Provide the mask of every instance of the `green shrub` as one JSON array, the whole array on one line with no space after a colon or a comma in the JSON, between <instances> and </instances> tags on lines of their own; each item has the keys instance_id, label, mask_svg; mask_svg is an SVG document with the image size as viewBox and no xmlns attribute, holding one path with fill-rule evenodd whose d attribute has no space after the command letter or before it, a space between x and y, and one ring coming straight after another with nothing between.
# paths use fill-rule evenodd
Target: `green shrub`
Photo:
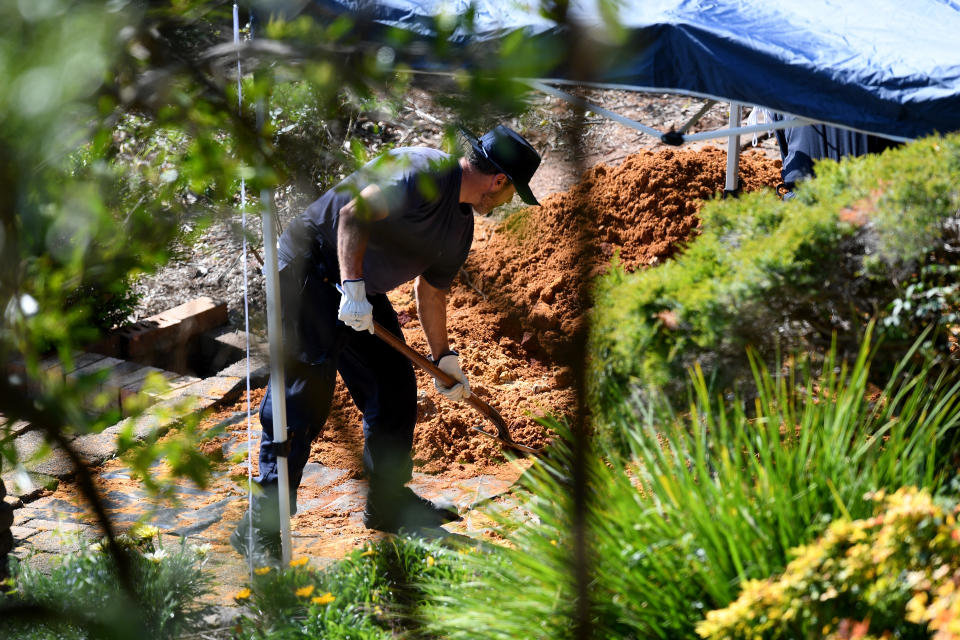
<instances>
[{"instance_id":1,"label":"green shrub","mask_svg":"<svg viewBox=\"0 0 960 640\"><path fill-rule=\"evenodd\" d=\"M5 596L0 595L0 606L37 605L49 613L41 621L18 621L15 616L0 615L0 637L40 640L67 638L119 637L174 638L198 621L197 599L209 591L209 576L202 571L206 561L206 549L186 545L185 540L175 549L164 548L153 527L144 527L138 535L131 537L124 535L118 538L130 564L135 593L130 594L121 587L112 557L103 550L100 543L78 553L63 555L48 574L25 562L12 566L13 591Z\"/></svg>"},{"instance_id":2,"label":"green shrub","mask_svg":"<svg viewBox=\"0 0 960 640\"><path fill-rule=\"evenodd\" d=\"M887 497L882 491L872 495L878 506L874 517L860 520L841 520L833 523L819 540L793 551L794 558L781 576L771 579L746 581L740 597L726 609L708 612L705 620L696 627L702 638L726 639L874 638L960 638L960 527L957 523L957 501L935 502L927 492L906 487Z\"/></svg>"},{"instance_id":3,"label":"green shrub","mask_svg":"<svg viewBox=\"0 0 960 640\"><path fill-rule=\"evenodd\" d=\"M628 464L617 464L618 456L588 455L589 506L587 534L592 562L590 615L596 637L691 638L706 611L729 605L744 580L768 578L787 566L789 549L816 539L837 517L869 517L875 507L866 494L877 489L892 490L910 484L938 491L954 477L955 465L938 463L938 450L956 439L960 418L960 383L944 375L933 376L928 368L894 371L888 385L868 398L869 346L864 346L856 363L846 367L827 355L821 373L797 380L770 377L762 367L755 366L755 406L749 417L738 402L711 397L702 374L695 372L690 411L663 423L648 405L638 405L631 418L623 411L617 427L627 433L633 456ZM466 568L478 577L463 583L437 583L427 590L431 597L424 612L430 631L443 638L571 638L575 603L572 566L570 451L561 443L548 461L533 467L522 482L530 495L531 521L505 533L510 547L466 559ZM562 424L549 425L563 435Z\"/></svg>"},{"instance_id":4,"label":"green shrub","mask_svg":"<svg viewBox=\"0 0 960 640\"><path fill-rule=\"evenodd\" d=\"M289 638L335 640L380 640L394 637L393 631L418 627L415 612L422 598L419 584L429 577L457 583L465 577L457 560L464 556L454 549L412 538L397 537L351 553L343 560L322 571L316 571L306 566L307 558L294 559L289 568L280 571L267 567L255 569L251 587L242 590L234 598L248 609L241 621L236 635L240 639L282 639Z\"/></svg>"},{"instance_id":5,"label":"green shrub","mask_svg":"<svg viewBox=\"0 0 960 640\"><path fill-rule=\"evenodd\" d=\"M874 362L874 375L882 380L927 326L956 321L960 230L960 134L942 138L926 139L883 154L817 164L817 178L802 184L794 201L781 202L771 193L750 193L740 198L710 202L702 208L702 232L676 260L631 275L615 267L598 283L592 353L599 382L592 391L597 399L609 391L632 385L648 393L662 391L675 402L682 402L686 370L698 362L713 388L739 390L736 383L750 378L744 347L753 346L768 364L776 355L797 349L825 353L835 339L840 357L853 357L859 347L859 338L869 320L877 319L885 347ZM947 352L943 331L929 335L935 357L944 357Z\"/></svg>"}]
</instances>

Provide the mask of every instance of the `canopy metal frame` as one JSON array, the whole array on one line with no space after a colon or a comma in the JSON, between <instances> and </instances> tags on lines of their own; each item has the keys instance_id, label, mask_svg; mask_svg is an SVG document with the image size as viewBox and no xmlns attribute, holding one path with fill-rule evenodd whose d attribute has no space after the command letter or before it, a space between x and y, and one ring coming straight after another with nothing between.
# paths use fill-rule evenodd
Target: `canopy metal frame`
<instances>
[{"instance_id":1,"label":"canopy metal frame","mask_svg":"<svg viewBox=\"0 0 960 640\"><path fill-rule=\"evenodd\" d=\"M741 125L743 104L730 101L730 117L726 128L687 134L688 130L717 102L728 102L728 99L681 90L623 85L596 84L592 83L580 84L558 79L524 79L526 84L537 91L559 98L571 104L605 117L673 146L706 140L727 138L727 163L725 193L736 193L740 184L738 178L740 149L739 138L743 135L820 124L842 128L871 135L875 135L900 142L908 142L910 138L864 131L839 124L823 122L789 114L783 120L755 125ZM589 102L580 97L550 85L555 84L579 86L594 89L611 89L637 92L688 95L706 100L705 104L679 130L661 131L595 104Z\"/></svg>"}]
</instances>

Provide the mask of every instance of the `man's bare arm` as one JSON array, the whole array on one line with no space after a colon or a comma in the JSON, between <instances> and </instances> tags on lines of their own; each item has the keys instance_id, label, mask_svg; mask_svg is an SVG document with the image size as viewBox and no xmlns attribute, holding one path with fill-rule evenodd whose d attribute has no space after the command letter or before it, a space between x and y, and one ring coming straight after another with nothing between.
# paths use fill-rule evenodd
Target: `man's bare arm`
<instances>
[{"instance_id":1,"label":"man's bare arm","mask_svg":"<svg viewBox=\"0 0 960 640\"><path fill-rule=\"evenodd\" d=\"M421 276L415 280L414 289L418 312L422 329L434 360L449 349L446 321L446 290L436 288L431 285Z\"/></svg>"},{"instance_id":2,"label":"man's bare arm","mask_svg":"<svg viewBox=\"0 0 960 640\"><path fill-rule=\"evenodd\" d=\"M388 207L382 190L376 185L370 185L361 191L359 196L340 209L337 238L337 253L341 276L341 280L355 280L363 278L362 264L369 235L369 224L386 217L388 213Z\"/></svg>"}]
</instances>

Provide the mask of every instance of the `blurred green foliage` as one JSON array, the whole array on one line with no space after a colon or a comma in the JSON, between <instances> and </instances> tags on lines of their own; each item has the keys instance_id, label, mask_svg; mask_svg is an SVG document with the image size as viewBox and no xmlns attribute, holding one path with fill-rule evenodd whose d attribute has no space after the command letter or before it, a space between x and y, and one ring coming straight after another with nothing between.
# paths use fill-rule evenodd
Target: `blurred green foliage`
<instances>
[{"instance_id":1,"label":"blurred green foliage","mask_svg":"<svg viewBox=\"0 0 960 640\"><path fill-rule=\"evenodd\" d=\"M45 609L44 620L19 621L15 618L0 617L0 636L25 640L83 640L88 638L119 637L110 632L111 627L125 629L130 637L173 639L195 625L201 611L197 600L210 591L211 575L203 570L208 558L209 549L187 545L185 540L165 547L155 528L144 527L130 535L119 536L118 542L131 565L136 587L134 593L127 593L118 579L116 564L101 542L58 556L53 567L45 571L31 565L29 559L14 565L11 579L12 591L0 595L0 604L11 605L25 602Z\"/></svg>"},{"instance_id":2,"label":"blurred green foliage","mask_svg":"<svg viewBox=\"0 0 960 640\"><path fill-rule=\"evenodd\" d=\"M254 40L233 46L231 4L217 0L148 1L142 0L17 0L0 4L0 165L0 362L17 364L0 372L0 452L3 472L18 465L12 426L23 420L50 444L74 455L69 440L75 435L101 432L121 418L118 409L108 409L101 387L108 372L65 377L84 348L127 317L136 302L129 287L132 280L165 264L177 243L184 247L211 222L237 212L241 178L251 194L293 185L304 192L325 189L369 157L354 123L360 117L397 108L411 79L405 60L425 53L423 45L398 32L374 39L376 27L355 15L326 20L275 17L262 2ZM126 402L124 412L132 414L119 436L120 450L136 475L161 497L171 493L149 470L162 457L175 473L203 484L207 479L206 461L196 453L198 414L180 416L181 432L160 439L157 431L138 444L133 437L134 422L150 401L146 396ZM478 54L481 63L458 77L469 94L458 101L471 111L458 119L466 123L487 113L486 101L501 109L518 108L527 89L514 80L519 62L533 76L539 58L517 55L529 45L515 37L509 51ZM88 472L77 456L77 481L109 536L113 531ZM137 566L111 545L119 584L133 593ZM431 55L471 57L472 51L453 52L443 38L425 50ZM439 31L470 29L468 16L436 23ZM238 57L243 65L243 101L239 100L236 82ZM110 630L119 637L139 637L135 628ZM447 144L453 141L456 122L445 123ZM161 410L178 410L167 402Z\"/></svg>"},{"instance_id":3,"label":"blurred green foliage","mask_svg":"<svg viewBox=\"0 0 960 640\"><path fill-rule=\"evenodd\" d=\"M598 381L595 404L631 461L590 455L588 520L594 566L591 611L599 635L671 638L690 634L705 610L729 605L741 580L766 577L786 566L788 549L812 540L839 514L865 518L872 508L864 491L910 483L936 491L946 483L957 416L955 380L930 371L936 360L949 357L938 333L921 334L925 325L955 321L960 136L923 141L881 156L823 164L789 205L762 193L705 207L702 235L678 261L631 276L615 268L600 283L593 348ZM56 445L67 445L66 434L98 432L120 419L116 410L93 417L86 411L106 373L66 379L39 366L51 348L67 369L78 351L129 312L129 279L164 264L174 243L236 210L241 177L252 194L289 183L320 191L369 157L351 123L363 112L392 109L412 79L406 60L422 55L465 64L454 93L436 98L455 109L458 122L445 123L449 142L458 123L476 131L526 107L522 77L534 77L563 58L566 47L513 35L497 50L476 50L456 44L471 28L472 14L437 19L435 49L425 49L402 32L379 29L358 15L325 21L265 19L254 43L231 47L229 3L189 0L168 2L22 0L0 3L0 261L0 362L23 359L23 373L0 376L0 414L26 420ZM504 530L514 546L484 554L392 541L353 554L332 572L289 571L258 574L246 599L252 607L240 637L387 637L418 613L442 637L565 637L571 635L575 604L571 451L561 445L525 478L537 526L511 524ZM49 582L23 569L19 594L52 608L80 597L143 607L155 636L169 633L168 614L200 592L188 565L164 578L144 578L142 556L132 556L126 570L86 557ZM193 416L177 438L133 442L131 422L120 435L121 450L144 479L159 456L201 485L206 478ZM793 379L766 374L777 349L827 353L821 376ZM872 375L885 388L871 401L864 327L876 317L884 337ZM660 388L673 398L692 397L689 414L651 410L647 390ZM715 389L739 388L758 399L750 409L714 396ZM897 368L919 336L929 362ZM6 424L0 434L5 466L18 463ZM246 69L239 107L235 72L238 54ZM147 638L136 625L114 635ZM562 17L568 2L545 7ZM616 2L603 3L612 25Z\"/></svg>"}]
</instances>

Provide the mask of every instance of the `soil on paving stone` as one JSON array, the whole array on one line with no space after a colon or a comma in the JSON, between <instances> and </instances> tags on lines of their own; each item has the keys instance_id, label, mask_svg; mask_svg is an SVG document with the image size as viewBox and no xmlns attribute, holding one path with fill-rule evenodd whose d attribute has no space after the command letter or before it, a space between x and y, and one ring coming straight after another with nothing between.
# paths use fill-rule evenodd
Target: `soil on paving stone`
<instances>
[{"instance_id":1,"label":"soil on paving stone","mask_svg":"<svg viewBox=\"0 0 960 640\"><path fill-rule=\"evenodd\" d=\"M697 151L642 151L626 158L619 166L597 165L573 189L543 198L543 206L524 209L501 221L478 217L474 245L461 276L451 290L448 307L448 329L474 392L502 413L516 442L536 448L542 447L550 434L535 418L570 413L575 403L571 372L563 361L563 347L581 324L584 310L576 295L576 280L581 268L576 230L570 224L577 202L586 202L594 243L589 272L603 271L616 253L624 268L631 271L666 260L699 230L699 206L724 188L725 152L710 147ZM418 371L418 422L415 433L414 470L456 479L497 472L505 458L501 445L471 428L493 429L470 405L451 403L437 393L428 374ZM342 480L362 478L362 420L343 384L338 383L331 415L312 447L310 461L349 471ZM423 354L428 350L419 323L411 284L390 293L408 343ZM746 153L740 164L744 191L777 184L779 164L758 153ZM258 473L256 457L260 428L257 410L265 390L257 389L253 396L254 476ZM232 464L231 476L246 476L246 462ZM219 439L205 446L215 460L219 454ZM247 426L241 420L227 428L232 432L244 432ZM244 401L226 410L245 413Z\"/></svg>"},{"instance_id":2,"label":"soil on paving stone","mask_svg":"<svg viewBox=\"0 0 960 640\"><path fill-rule=\"evenodd\" d=\"M582 181L570 190L543 198L543 206L521 210L501 221L478 217L474 245L464 269L449 296L447 328L475 393L502 413L516 442L535 448L543 447L549 435L537 417L569 414L575 403L571 372L563 360L563 348L581 325L584 309L577 297L576 280L581 269L576 230L570 224L577 202L586 203L594 251L586 256L594 274L606 269L615 254L625 269L633 271L666 260L699 230L699 206L724 188L725 153L712 147L698 151L644 150L629 156L618 166L599 164L588 170ZM418 415L413 457L416 471L460 478L496 472L506 458L500 444L471 428L493 429L477 411L465 404L454 404L437 394L428 375L418 370ZM312 447L310 461L349 471L344 479L361 479L363 437L360 416L342 383L338 383L331 415ZM408 343L423 354L428 352L419 324L411 284L390 293ZM741 158L741 178L746 192L778 183L779 163L757 153L747 153ZM256 457L260 432L257 410L265 390L259 388L253 395L254 476L258 473ZM220 457L220 440L205 444L203 450L216 460ZM232 477L246 476L246 463L233 463ZM227 428L234 432L247 430L242 421ZM246 412L242 402L226 411Z\"/></svg>"},{"instance_id":3,"label":"soil on paving stone","mask_svg":"<svg viewBox=\"0 0 960 640\"><path fill-rule=\"evenodd\" d=\"M545 206L520 210L503 221L477 217L473 249L448 300L448 329L474 391L504 416L516 441L532 447L543 446L548 434L533 418L540 415L568 413L574 407L573 378L564 349L581 325L584 309L577 297L577 278L583 265L570 224L575 203L585 201L591 228L584 231L595 240L587 257L590 274L605 270L614 254L631 271L672 257L699 228L698 208L723 189L727 153L705 143L692 150L678 150L608 119L587 116L581 149L573 149L564 133L573 122L570 105L551 97L543 97L530 113L507 123L525 133L544 158L530 185ZM451 404L434 391L431 378L418 371L419 416L414 449L415 470L464 478L494 469L505 459L500 445L471 428L491 428L471 407ZM188 253L199 264L172 265L142 285L148 293L144 308L155 312L178 293L228 299L232 323L242 316L243 304L235 289L242 280L237 261L224 256L239 256L234 234L213 230L204 236L209 246ZM362 436L360 418L342 384L337 387L333 412L311 451L311 461L349 470L351 479L362 476ZM599 90L586 92L585 99L664 130L681 126L699 107L699 101L658 94ZM415 89L407 98L410 104L398 116L399 143L437 146L442 132L439 124L449 119L427 90ZM769 139L741 156L740 175L745 192L779 183L779 155ZM425 355L427 350L418 322L411 284L390 293L408 343ZM252 325L262 332L262 277L250 261ZM278 194L278 214L288 222L304 205L286 190ZM690 132L721 125L727 117L724 105L715 105ZM588 172L577 180L575 150ZM228 283L235 288L222 292L215 287ZM391 121L384 121L384 131L392 131Z\"/></svg>"},{"instance_id":4,"label":"soil on paving stone","mask_svg":"<svg viewBox=\"0 0 960 640\"><path fill-rule=\"evenodd\" d=\"M583 325L584 306L577 296L577 279L587 259L586 273L597 274L608 268L615 254L626 270L643 269L672 257L698 232L700 206L724 188L725 152L708 147L693 152L668 149L642 150L626 157L619 165L596 164L569 190L540 198L544 206L521 209L502 219L477 217L473 248L449 296L447 324L453 347L458 350L473 391L502 413L516 441L535 448L543 446L551 434L535 420L537 416L570 414L575 405L572 373L563 348ZM362 526L362 418L339 381L331 414L311 449L310 462L348 472L302 483L298 495L301 507L313 501L292 519L295 553L324 561L339 558L353 548L384 536ZM504 463L504 451L496 441L476 433L471 427L492 429L476 411L464 404L452 404L436 392L428 375L418 371L418 418L414 447L415 471L433 475L442 487L488 474L512 484L525 467ZM225 422L227 434L210 434L199 450L218 465L213 482L203 492L185 491L181 496L189 510L176 516L178 525L192 523L192 512L228 499L218 518L199 535L230 559L234 555L225 542L246 508L246 420L245 399L206 416L198 427L201 433ZM143 496L139 483L129 478L122 460L109 460L98 471L99 488L114 495L131 497L109 513L120 523L130 522L147 507L134 496ZM741 178L745 192L778 184L780 162L750 151L741 157ZM390 293L408 344L422 353L427 353L410 284ZM582 202L586 206L592 250L582 256L572 224L573 208ZM252 393L252 473L256 477L260 434L258 408L265 392L261 387ZM53 496L74 504L84 504L73 483L62 483ZM470 516L467 529L486 537L493 535L480 516ZM163 475L169 468L162 462L154 471Z\"/></svg>"}]
</instances>

